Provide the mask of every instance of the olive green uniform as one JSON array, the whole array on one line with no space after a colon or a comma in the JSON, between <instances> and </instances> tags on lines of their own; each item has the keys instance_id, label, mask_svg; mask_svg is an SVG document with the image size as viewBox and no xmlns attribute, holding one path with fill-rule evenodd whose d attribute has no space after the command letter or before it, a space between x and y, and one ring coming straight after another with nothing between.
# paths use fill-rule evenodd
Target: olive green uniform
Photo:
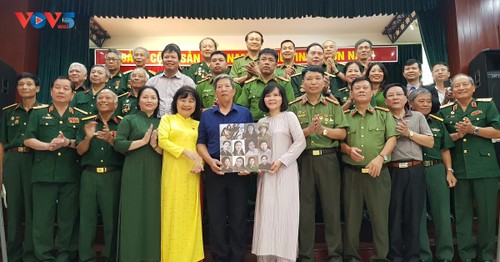
<instances>
[{"instance_id":1,"label":"olive green uniform","mask_svg":"<svg viewBox=\"0 0 500 262\"><path fill-rule=\"evenodd\" d=\"M301 73L297 73L297 74L291 76L290 83L291 83L294 94L295 97L299 97L305 93L304 89L302 87L302 83L303 79ZM329 89L332 95L333 94L338 100L339 98L335 95L338 95L339 91L338 91L341 86L339 86L337 79L338 78L336 75L325 73L325 75L329 76L330 84Z\"/></svg>"},{"instance_id":2,"label":"olive green uniform","mask_svg":"<svg viewBox=\"0 0 500 262\"><path fill-rule=\"evenodd\" d=\"M127 91L122 90L122 86L124 82L126 87L128 81L124 81L123 79L124 75L120 70L116 75L110 78L106 84L107 87L108 85L110 89L114 91L118 95L123 93Z\"/></svg>"},{"instance_id":3,"label":"olive green uniform","mask_svg":"<svg viewBox=\"0 0 500 262\"><path fill-rule=\"evenodd\" d=\"M120 194L121 173L124 157L121 153L116 152L111 144L94 136L90 142L88 151L82 157L81 162L83 170L81 178L80 191L80 221L79 244L79 251L80 261L96 261L96 255L93 247L95 242L98 211L100 211L102 215L104 238L104 247L101 254L107 261L117 261L117 237L118 213ZM97 121L96 131L103 131L104 125L99 116L92 116L82 119L88 121L80 126L77 137L77 144L84 140L86 135L84 125L90 121ZM116 136L119 118L114 115L107 123L112 135Z\"/></svg>"},{"instance_id":4,"label":"olive green uniform","mask_svg":"<svg viewBox=\"0 0 500 262\"><path fill-rule=\"evenodd\" d=\"M133 92L128 92L123 94L118 97L118 105L115 111L116 116L117 115L124 116L137 113L139 111L138 104L138 97L134 96Z\"/></svg>"},{"instance_id":5,"label":"olive green uniform","mask_svg":"<svg viewBox=\"0 0 500 262\"><path fill-rule=\"evenodd\" d=\"M203 62L192 64L184 73L188 76L196 83L197 83L203 79L212 77L212 73L210 69L208 64L204 61Z\"/></svg>"},{"instance_id":6,"label":"olive green uniform","mask_svg":"<svg viewBox=\"0 0 500 262\"><path fill-rule=\"evenodd\" d=\"M315 224L316 188L319 192L325 227L325 239L327 247L327 261L342 261L342 245L340 211L340 188L341 178L336 151L339 145L338 141L319 134L312 134L306 137L307 146L298 160L300 173L300 189L299 256L297 261L314 261ZM302 128L308 128L314 116L319 115L322 125L329 128L346 128L348 123L340 106L332 100L321 96L319 102L315 105L311 104L305 96L291 103L289 109L297 115Z\"/></svg>"},{"instance_id":7,"label":"olive green uniform","mask_svg":"<svg viewBox=\"0 0 500 262\"><path fill-rule=\"evenodd\" d=\"M284 64L281 65L276 67L275 72L274 70L274 75L277 77L283 77L287 68L288 67ZM303 66L299 65L298 65L294 63L292 66L294 69L295 70L295 74L300 74L304 68Z\"/></svg>"},{"instance_id":8,"label":"olive green uniform","mask_svg":"<svg viewBox=\"0 0 500 262\"><path fill-rule=\"evenodd\" d=\"M444 124L442 119L433 115L427 115L427 122L433 134L434 140L434 144L433 148L423 147L423 165L425 166L427 191L426 197L429 204L433 223L435 228L435 238L436 250L435 255L438 260L445 259L451 261L454 255L453 239L452 232L450 214L450 192L446 178L447 172L445 167L442 162L442 158L441 151L454 147L454 144ZM429 240L427 232L427 215L425 211L427 209L424 201L424 208L422 214L420 229L420 260L423 262L433 262L433 257L429 244Z\"/></svg>"},{"instance_id":9,"label":"olive green uniform","mask_svg":"<svg viewBox=\"0 0 500 262\"><path fill-rule=\"evenodd\" d=\"M295 99L292 87L289 81L283 78L274 78L270 80L266 83L261 78L254 77L244 82L246 83L242 86L242 91L236 103L243 106L249 108L249 109L255 122L267 115L259 109L259 102L263 91L267 84L273 81L277 83L283 87L286 93L288 101L292 101Z\"/></svg>"},{"instance_id":10,"label":"olive green uniform","mask_svg":"<svg viewBox=\"0 0 500 262\"><path fill-rule=\"evenodd\" d=\"M35 151L32 173L33 197L33 240L35 254L38 260L47 261L68 261L71 253L76 252L78 239L79 186L81 173L80 158L74 148L63 147L54 151ZM35 138L42 142L49 143L62 132L67 139L75 139L79 127L81 123L82 114L70 107L60 117L54 105L36 107L30 116L28 125L25 135L25 139ZM54 224L57 220L58 231L54 241ZM57 254L53 255L54 246L60 247Z\"/></svg>"},{"instance_id":11,"label":"olive green uniform","mask_svg":"<svg viewBox=\"0 0 500 262\"><path fill-rule=\"evenodd\" d=\"M455 141L455 147L450 149L454 173L458 181L454 189L456 220L456 233L458 250L462 261L469 259L477 259L477 261L493 261L495 250L497 204L498 178L500 173L492 140L470 134L466 134L463 138ZM442 106L437 115L444 119L444 124L450 133L456 133L455 124L465 117L469 118L473 126L482 127L492 127L500 130L500 116L492 99L479 99L473 99L464 112L457 102ZM477 210L477 240L473 233L474 202Z\"/></svg>"},{"instance_id":12,"label":"olive green uniform","mask_svg":"<svg viewBox=\"0 0 500 262\"><path fill-rule=\"evenodd\" d=\"M109 86L105 86L105 87L95 94L93 94L92 87L91 87L84 92L80 92L75 94L70 104L71 107L76 107L76 110L85 115L92 114L97 114L97 97L100 92L105 89L107 89L114 90Z\"/></svg>"},{"instance_id":13,"label":"olive green uniform","mask_svg":"<svg viewBox=\"0 0 500 262\"><path fill-rule=\"evenodd\" d=\"M211 78L207 78L200 80L202 81L197 82L196 91L200 96L202 103L203 108L211 108L214 106L215 94L215 90L213 86L213 78L209 77ZM233 99L233 101L237 101L241 94L242 90L241 86L239 84L235 83L236 94L235 95Z\"/></svg>"},{"instance_id":14,"label":"olive green uniform","mask_svg":"<svg viewBox=\"0 0 500 262\"><path fill-rule=\"evenodd\" d=\"M348 99L349 99L350 95L350 89L347 87L342 87L344 88L339 88L336 93L331 93L333 94L335 98L337 98L339 102L341 105L345 104ZM352 102L350 110L351 109L355 108L353 107L354 103L353 104Z\"/></svg>"},{"instance_id":15,"label":"olive green uniform","mask_svg":"<svg viewBox=\"0 0 500 262\"><path fill-rule=\"evenodd\" d=\"M119 88L114 92L118 95L121 95L127 92L131 92L131 88L129 84L129 81L131 77L131 74L133 70L130 70L123 73L121 80L119 84ZM146 68L144 68L150 78L156 75L156 72L153 71Z\"/></svg>"},{"instance_id":16,"label":"olive green uniform","mask_svg":"<svg viewBox=\"0 0 500 262\"><path fill-rule=\"evenodd\" d=\"M0 143L4 146L3 173L3 181L5 188L8 193L7 203L7 248L8 260L13 262L22 261L36 261L33 250L32 233L32 199L31 176L34 152L23 144L26 128L32 109L26 111L22 103L12 105L4 108L0 125ZM23 235L22 224L24 220L24 237ZM37 102L33 106L40 106Z\"/></svg>"},{"instance_id":17,"label":"olive green uniform","mask_svg":"<svg viewBox=\"0 0 500 262\"><path fill-rule=\"evenodd\" d=\"M247 71L246 66L247 65L251 62L253 62L257 63L259 59L253 60L247 55L244 56L241 56L234 59L234 61L230 71L229 75L234 78L242 77L247 75Z\"/></svg>"},{"instance_id":18,"label":"olive green uniform","mask_svg":"<svg viewBox=\"0 0 500 262\"><path fill-rule=\"evenodd\" d=\"M363 214L363 207L365 203L371 220L373 234L374 250L372 261L385 261L389 250L388 219L389 206L391 193L391 178L387 166L383 165L379 177L371 177L364 169L381 152L389 138L398 135L395 121L387 109L368 106L364 116L355 109L346 111L346 117L349 124L346 142L350 147L355 147L362 150L361 154L365 158L360 162L356 162L344 153L341 158L345 162L343 184L345 225L344 252L344 261L362 261L359 251L359 237Z\"/></svg>"}]
</instances>

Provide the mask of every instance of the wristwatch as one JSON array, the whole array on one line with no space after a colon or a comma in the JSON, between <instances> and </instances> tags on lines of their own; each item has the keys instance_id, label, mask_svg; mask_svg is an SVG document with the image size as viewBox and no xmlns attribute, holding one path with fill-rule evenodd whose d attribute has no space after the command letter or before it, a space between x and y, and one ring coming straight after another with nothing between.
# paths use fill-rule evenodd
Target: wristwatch
<instances>
[{"instance_id":1,"label":"wristwatch","mask_svg":"<svg viewBox=\"0 0 500 262\"><path fill-rule=\"evenodd\" d=\"M384 161L388 161L388 159L387 155L381 154L381 153L378 155L382 156Z\"/></svg>"},{"instance_id":2,"label":"wristwatch","mask_svg":"<svg viewBox=\"0 0 500 262\"><path fill-rule=\"evenodd\" d=\"M454 173L454 170L451 168L447 168L447 172L448 171L452 173Z\"/></svg>"},{"instance_id":3,"label":"wristwatch","mask_svg":"<svg viewBox=\"0 0 500 262\"><path fill-rule=\"evenodd\" d=\"M474 135L478 135L479 131L479 127L477 126L475 126L474 129L473 133Z\"/></svg>"},{"instance_id":4,"label":"wristwatch","mask_svg":"<svg viewBox=\"0 0 500 262\"><path fill-rule=\"evenodd\" d=\"M410 140L414 135L414 132L410 130L409 132L409 136Z\"/></svg>"},{"instance_id":5,"label":"wristwatch","mask_svg":"<svg viewBox=\"0 0 500 262\"><path fill-rule=\"evenodd\" d=\"M328 131L327 128L324 128L322 133L325 137L326 136L328 135Z\"/></svg>"}]
</instances>

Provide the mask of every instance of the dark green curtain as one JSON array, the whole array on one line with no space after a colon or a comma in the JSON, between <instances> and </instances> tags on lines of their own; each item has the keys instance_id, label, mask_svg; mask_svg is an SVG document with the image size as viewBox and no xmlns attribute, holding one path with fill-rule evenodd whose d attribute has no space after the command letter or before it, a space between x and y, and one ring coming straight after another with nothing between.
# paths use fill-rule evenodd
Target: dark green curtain
<instances>
[{"instance_id":1,"label":"dark green curtain","mask_svg":"<svg viewBox=\"0 0 500 262\"><path fill-rule=\"evenodd\" d=\"M437 62L444 62L448 63L447 43L446 36L446 30L445 25L446 19L445 15L444 2L443 0L437 0L437 6L432 9L417 11L422 41L430 66L434 65Z\"/></svg>"},{"instance_id":2,"label":"dark green curtain","mask_svg":"<svg viewBox=\"0 0 500 262\"><path fill-rule=\"evenodd\" d=\"M41 84L41 89L38 95L38 101L45 103L50 102L50 86L55 78L62 75L67 75L69 66L72 62L79 62L85 65L89 65L89 57L88 53L89 45L89 16L77 16L75 19L75 27L67 30L61 29L53 29L47 26L42 29L40 43L39 70L38 74Z\"/></svg>"},{"instance_id":3,"label":"dark green curtain","mask_svg":"<svg viewBox=\"0 0 500 262\"><path fill-rule=\"evenodd\" d=\"M403 67L406 61L411 58L416 59L421 62L422 60L422 45L418 44L413 44L409 45L398 45L398 62L394 63L384 63L387 69L389 74L387 83L400 83L404 85L406 84L405 80L402 74L403 72Z\"/></svg>"},{"instance_id":4,"label":"dark green curtain","mask_svg":"<svg viewBox=\"0 0 500 262\"><path fill-rule=\"evenodd\" d=\"M134 0L73 0L69 1L53 0L42 0L42 6L48 6L61 3L66 7L77 11L81 14L93 16L135 18L146 17L174 17L204 19L232 19L281 18L295 18L308 16L319 17L351 17L403 13L410 13L417 10L428 10L434 8L437 0L420 0L416 1L398 0L318 0L309 2L301 0L288 0L284 1L276 0L198 0L144 0L140 1Z\"/></svg>"}]
</instances>

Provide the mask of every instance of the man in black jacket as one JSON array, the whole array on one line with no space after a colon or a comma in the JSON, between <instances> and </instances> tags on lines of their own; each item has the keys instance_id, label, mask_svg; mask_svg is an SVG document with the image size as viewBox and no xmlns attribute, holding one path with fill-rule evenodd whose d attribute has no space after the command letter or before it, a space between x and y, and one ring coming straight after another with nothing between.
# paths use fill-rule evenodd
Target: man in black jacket
<instances>
[{"instance_id":1,"label":"man in black jacket","mask_svg":"<svg viewBox=\"0 0 500 262\"><path fill-rule=\"evenodd\" d=\"M415 59L410 59L406 61L403 70L403 75L406 80L407 84L406 88L408 95L412 91L419 88L425 88L430 91L431 95L432 102L432 106L431 113L435 113L439 110L440 106L439 98L437 90L431 86L423 86L421 81L422 73L422 67L421 62Z\"/></svg>"}]
</instances>

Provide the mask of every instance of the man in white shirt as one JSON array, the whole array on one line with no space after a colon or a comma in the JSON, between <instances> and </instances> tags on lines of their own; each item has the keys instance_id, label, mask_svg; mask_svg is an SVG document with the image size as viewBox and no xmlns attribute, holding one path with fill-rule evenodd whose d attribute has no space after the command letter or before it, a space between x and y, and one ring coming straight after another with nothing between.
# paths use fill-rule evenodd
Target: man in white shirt
<instances>
[{"instance_id":1,"label":"man in white shirt","mask_svg":"<svg viewBox=\"0 0 500 262\"><path fill-rule=\"evenodd\" d=\"M163 72L149 79L146 85L154 87L158 90L160 97L160 103L158 117L161 117L166 114L171 114L171 104L173 100L173 97L177 90L183 86L188 86L195 89L196 85L192 79L179 71L179 64L181 56L180 48L175 44L167 44L162 52L162 61L164 68Z\"/></svg>"}]
</instances>

